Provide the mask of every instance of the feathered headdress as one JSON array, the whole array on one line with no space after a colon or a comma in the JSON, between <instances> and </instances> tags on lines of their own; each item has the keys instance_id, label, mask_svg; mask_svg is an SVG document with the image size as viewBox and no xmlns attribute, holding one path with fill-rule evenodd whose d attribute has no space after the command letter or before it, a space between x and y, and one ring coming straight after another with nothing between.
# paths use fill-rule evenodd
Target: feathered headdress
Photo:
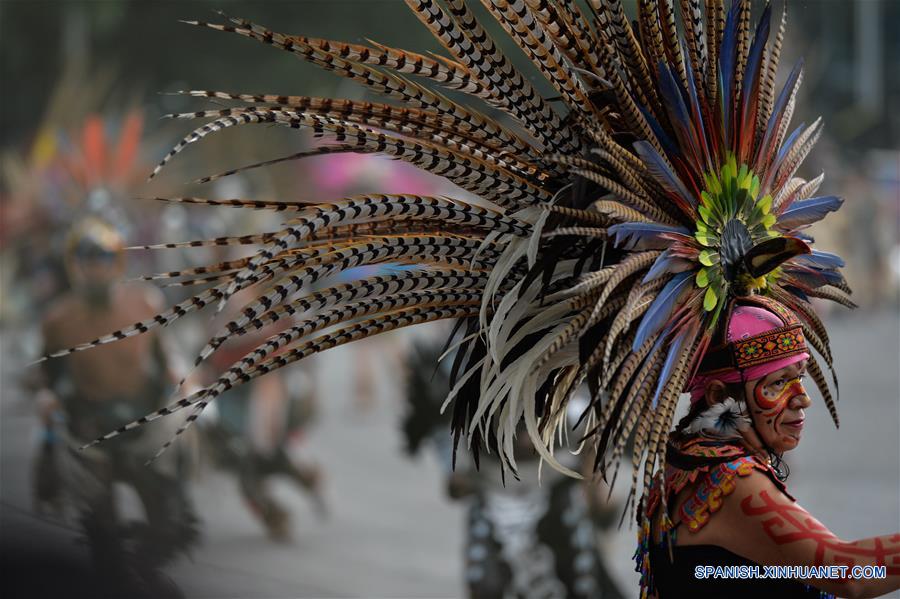
<instances>
[{"instance_id":1,"label":"feathered headdress","mask_svg":"<svg viewBox=\"0 0 900 599\"><path fill-rule=\"evenodd\" d=\"M774 84L785 30L785 13L770 41L772 9L766 4L752 28L750 0L680 0L640 0L634 24L619 0L591 0L588 10L575 0L481 0L553 89L560 102L543 97L494 40L464 0L406 0L412 11L443 45L449 56L428 56L377 44L362 45L277 33L242 19L191 24L260 41L366 86L384 101L190 91L187 95L239 102L236 107L171 115L180 119L213 119L184 137L153 174L186 146L227 127L259 123L309 130L333 143L262 164L337 152L380 153L442 175L493 208L445 197L365 195L319 205L232 199L166 198L170 201L290 212L282 229L249 236L150 246L154 248L253 243L260 247L245 259L162 275L209 286L202 292L149 320L70 350L77 351L168 325L188 312L226 301L239 290L254 286L260 293L201 350L197 365L229 338L290 316L295 325L266 341L203 389L103 438L108 438L165 414L188 408L187 427L208 403L230 388L325 349L398 328L441 319L459 319L452 389L454 435L497 452L514 471L513 438L522 420L542 457L564 472L552 454L555 437L565 426L566 403L580 385L588 383L593 401L585 414L589 441L597 445L597 467L605 476L633 439L634 491L643 465L643 487L662 466L675 407L732 298L759 293L797 313L808 343L832 366L827 334L809 301L818 296L850 306L838 256L813 250L806 228L840 206L840 198L815 195L823 177L807 181L795 174L821 132L821 121L790 130L802 68L794 67L780 92ZM311 285L357 265L403 262L411 269L310 291ZM832 398L818 362L810 358L809 370L834 413ZM489 106L504 115L493 119L481 111Z\"/></svg>"}]
</instances>

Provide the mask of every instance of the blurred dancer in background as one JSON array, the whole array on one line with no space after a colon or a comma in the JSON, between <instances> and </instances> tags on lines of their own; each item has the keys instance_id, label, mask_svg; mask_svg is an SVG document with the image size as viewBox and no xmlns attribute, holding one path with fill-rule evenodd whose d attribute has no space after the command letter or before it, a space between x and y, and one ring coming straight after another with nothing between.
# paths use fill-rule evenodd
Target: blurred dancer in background
<instances>
[{"instance_id":1,"label":"blurred dancer in background","mask_svg":"<svg viewBox=\"0 0 900 599\"><path fill-rule=\"evenodd\" d=\"M310 496L319 515L327 513L323 492L323 476L319 467L301 457L306 429L314 417L317 403L312 373L305 363L289 373L282 373L239 387L224 395L218 403L215 417L205 419L203 430L219 465L237 476L241 493L248 507L261 522L270 538L277 541L287 541L291 538L290 511L273 496L269 482L273 477L284 477ZM279 333L285 326L271 326L227 344L212 356L211 364L214 369L225 368L271 335ZM222 322L213 322L215 329Z\"/></svg>"},{"instance_id":2,"label":"blurred dancer in background","mask_svg":"<svg viewBox=\"0 0 900 599\"><path fill-rule=\"evenodd\" d=\"M89 541L93 562L113 591L128 588L129 597L140 591L147 597L176 596L181 594L159 569L191 546L197 537L196 520L180 475L182 454L177 451L149 465L144 465L167 432L164 427L143 431L108 446L80 451L74 449L111 427L115 427L161 405L175 380L158 330L146 335L132 337L115 346L45 362L43 386L36 394L43 428L41 447L35 466L35 497L38 509L62 511L71 505ZM42 324L43 342L48 353L91 339L95 331L139 321L157 313L163 300L158 290L149 286L119 283L125 270L122 237L113 226L95 217L87 217L75 225L66 241L65 266L72 287L47 311ZM147 521L127 524L121 521L113 487L117 481L131 486L140 499Z\"/></svg>"},{"instance_id":3,"label":"blurred dancer in background","mask_svg":"<svg viewBox=\"0 0 900 599\"><path fill-rule=\"evenodd\" d=\"M619 598L623 596L608 573L598 536L614 522L614 508L605 501L599 485L574 479L549 468L538 473L538 458L523 430L516 450L519 466L519 480L503 479L495 456L483 456L478 464L473 463L467 452L459 451L454 468L451 437L447 432L447 420L439 411L449 388L449 360L444 360L438 368L439 347L419 342L410 354L406 398L409 406L402 426L410 455L416 455L424 443L432 443L445 467L448 497L467 503L467 523L464 563L467 590L471 598L561 598L566 597ZM569 467L583 470L590 481L591 459L583 455L567 455ZM573 426L580 414L572 406Z\"/></svg>"},{"instance_id":4,"label":"blurred dancer in background","mask_svg":"<svg viewBox=\"0 0 900 599\"><path fill-rule=\"evenodd\" d=\"M305 184L312 200L329 202L338 197L345 197L372 192L435 195L449 192L451 188L442 180L401 161L390 160L366 154L350 153L338 153L319 157L314 165L302 165ZM348 349L352 354L353 368L346 373L352 382L350 394L354 414L363 417L377 407L377 396L395 396L402 388L394 386L394 381L384 379L383 373L405 368L403 360L411 349L403 335L384 335L369 339L363 339L351 345ZM340 273L335 281L348 284L358 279L395 273L404 267L400 264L363 266ZM361 240L366 233L365 227L360 227L358 233Z\"/></svg>"},{"instance_id":5,"label":"blurred dancer in background","mask_svg":"<svg viewBox=\"0 0 900 599\"><path fill-rule=\"evenodd\" d=\"M95 106L77 118L57 110L49 110L28 151L3 153L0 158L0 258L4 261L1 318L8 323L37 321L42 317L41 308L66 291L67 281L61 244L72 224L85 212L105 214L103 218L125 231L131 222L137 222L146 229L153 229L155 219L147 207L117 200L134 197L135 184L144 179L147 167L138 159L142 143L143 117L139 109L114 117L98 114ZM53 95L55 106L61 97L79 96L68 72ZM103 84L86 75L77 85L93 88ZM140 219L131 211L141 209Z\"/></svg>"}]
</instances>

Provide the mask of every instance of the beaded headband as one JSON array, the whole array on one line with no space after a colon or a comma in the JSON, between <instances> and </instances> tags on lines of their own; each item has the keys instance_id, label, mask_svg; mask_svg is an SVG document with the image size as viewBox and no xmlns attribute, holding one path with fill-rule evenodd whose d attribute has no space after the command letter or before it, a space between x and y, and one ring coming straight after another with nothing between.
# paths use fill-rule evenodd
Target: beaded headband
<instances>
[{"instance_id":1,"label":"beaded headband","mask_svg":"<svg viewBox=\"0 0 900 599\"><path fill-rule=\"evenodd\" d=\"M708 350L700 364L698 373L708 374L735 369L739 370L808 352L802 326L795 316L781 304L758 296L750 298L740 298L740 305L757 305L775 314L784 322L784 326L755 335L727 342L727 335L734 310L737 306L735 302L731 304L721 330L723 339L719 345Z\"/></svg>"}]
</instances>

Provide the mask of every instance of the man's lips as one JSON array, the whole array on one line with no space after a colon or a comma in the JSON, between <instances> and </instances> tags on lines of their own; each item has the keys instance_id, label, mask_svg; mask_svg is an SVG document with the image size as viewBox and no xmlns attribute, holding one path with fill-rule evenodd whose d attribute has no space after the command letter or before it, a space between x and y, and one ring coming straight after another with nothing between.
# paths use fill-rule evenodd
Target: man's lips
<instances>
[{"instance_id":1,"label":"man's lips","mask_svg":"<svg viewBox=\"0 0 900 599\"><path fill-rule=\"evenodd\" d=\"M783 426L787 426L799 431L804 427L805 418L801 418L791 421L782 423Z\"/></svg>"}]
</instances>

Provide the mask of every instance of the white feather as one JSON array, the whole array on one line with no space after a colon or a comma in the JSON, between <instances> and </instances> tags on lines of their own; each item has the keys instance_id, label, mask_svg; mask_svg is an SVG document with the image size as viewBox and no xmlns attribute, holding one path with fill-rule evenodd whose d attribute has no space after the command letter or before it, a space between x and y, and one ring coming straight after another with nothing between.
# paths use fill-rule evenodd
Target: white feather
<instances>
[{"instance_id":1,"label":"white feather","mask_svg":"<svg viewBox=\"0 0 900 599\"><path fill-rule=\"evenodd\" d=\"M729 397L710 407L695 418L686 429L687 434L704 434L724 438L732 438L740 435L741 431L747 430L750 426L750 420L746 413L745 403Z\"/></svg>"}]
</instances>

